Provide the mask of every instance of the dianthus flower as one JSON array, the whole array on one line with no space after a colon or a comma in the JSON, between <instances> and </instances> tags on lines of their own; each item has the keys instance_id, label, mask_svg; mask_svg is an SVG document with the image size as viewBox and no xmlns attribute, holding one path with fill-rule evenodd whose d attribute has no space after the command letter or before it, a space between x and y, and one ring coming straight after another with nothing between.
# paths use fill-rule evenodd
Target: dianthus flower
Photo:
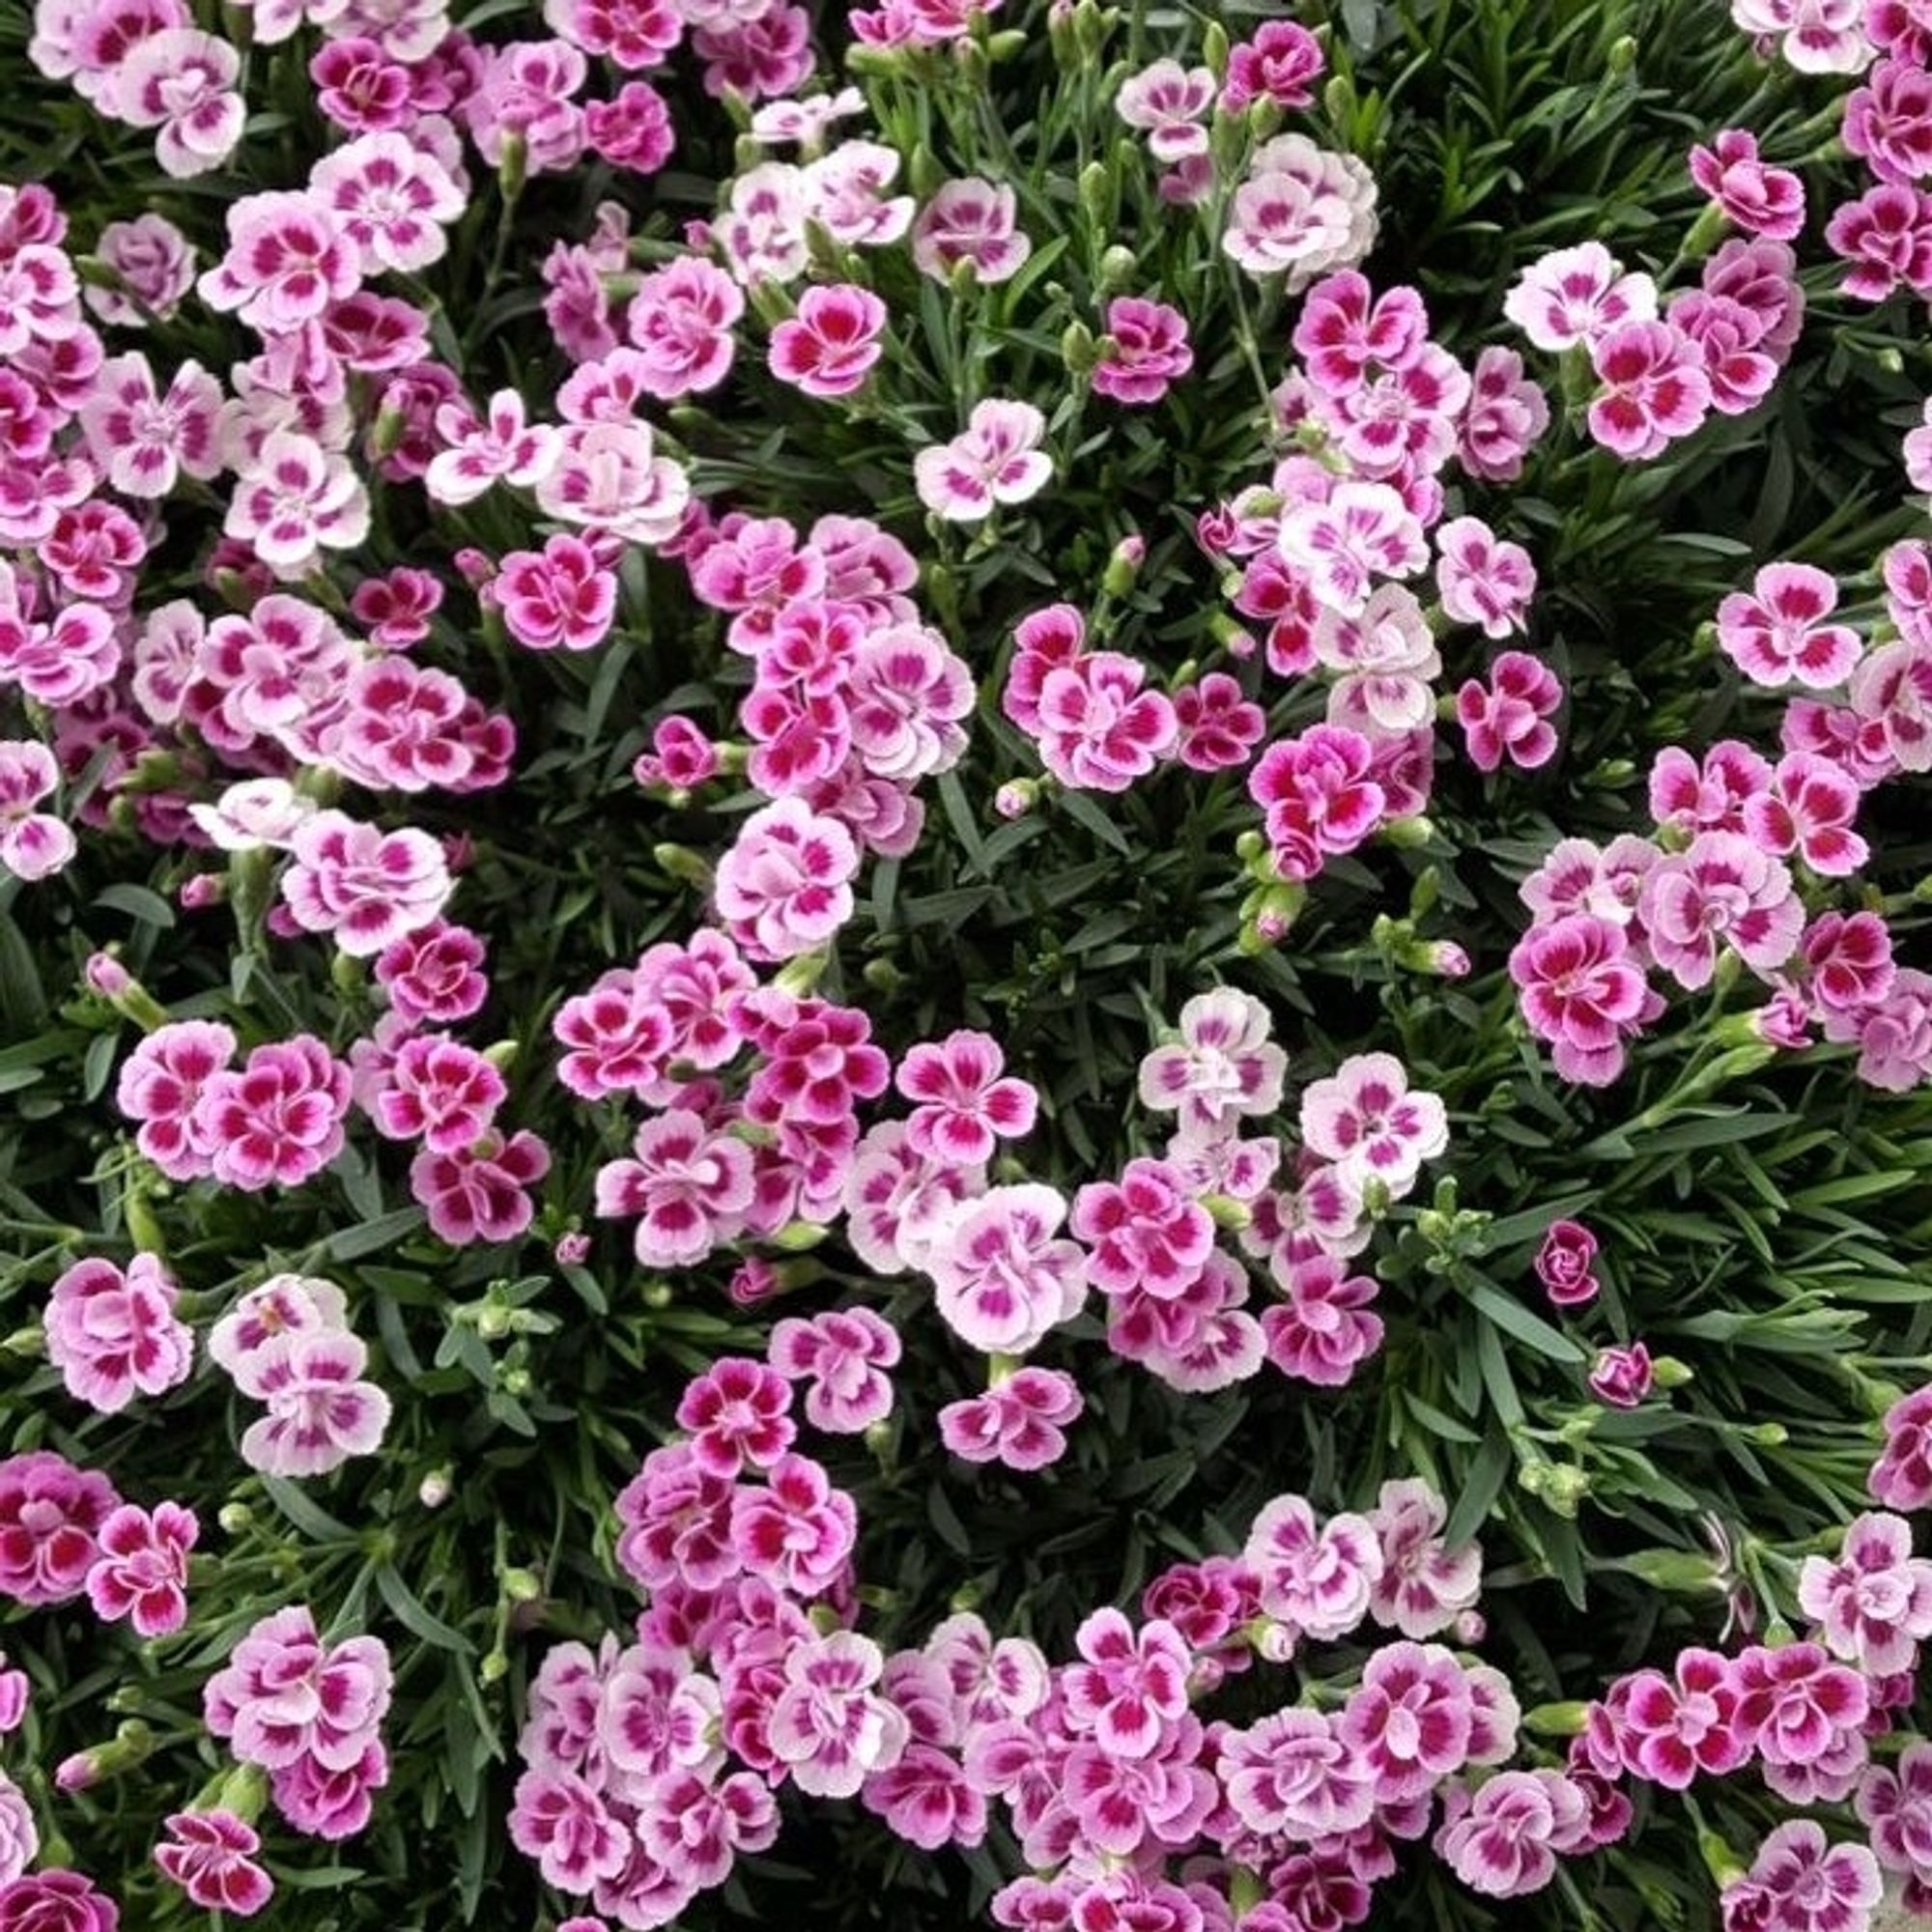
<instances>
[{"instance_id":1,"label":"dianthus flower","mask_svg":"<svg viewBox=\"0 0 1932 1932\"><path fill-rule=\"evenodd\" d=\"M230 1810L180 1811L164 1820L168 1838L155 1847L154 1860L159 1870L198 1907L239 1918L252 1918L268 1904L273 1892L272 1881L254 1858L261 1842L253 1828Z\"/></svg>"},{"instance_id":2,"label":"dianthus flower","mask_svg":"<svg viewBox=\"0 0 1932 1932\"><path fill-rule=\"evenodd\" d=\"M34 1450L0 1461L0 1593L29 1606L64 1603L83 1593L88 1574L99 1555L99 1531L121 1500L105 1475L77 1467L53 1451Z\"/></svg>"},{"instance_id":3,"label":"dianthus flower","mask_svg":"<svg viewBox=\"0 0 1932 1932\"><path fill-rule=\"evenodd\" d=\"M74 1264L56 1280L43 1315L48 1358L60 1371L70 1393L103 1414L120 1412L138 1393L156 1397L185 1380L191 1367L192 1334L174 1312L178 1289L156 1255L137 1254L125 1271L110 1261L94 1257Z\"/></svg>"},{"instance_id":4,"label":"dianthus flower","mask_svg":"<svg viewBox=\"0 0 1932 1932\"><path fill-rule=\"evenodd\" d=\"M86 1588L96 1614L106 1622L128 1617L136 1633L146 1639L181 1630L187 1613L185 1589L189 1552L198 1539L199 1524L191 1510L163 1501L152 1513L131 1505L122 1505L107 1517L99 1530L99 1555L87 1573Z\"/></svg>"}]
</instances>

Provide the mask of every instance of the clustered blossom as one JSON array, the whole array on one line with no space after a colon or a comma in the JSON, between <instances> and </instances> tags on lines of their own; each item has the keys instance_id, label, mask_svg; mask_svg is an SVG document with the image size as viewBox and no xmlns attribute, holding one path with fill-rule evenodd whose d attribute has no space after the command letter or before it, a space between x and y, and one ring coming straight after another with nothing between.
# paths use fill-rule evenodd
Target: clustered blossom
<instances>
[{"instance_id":1,"label":"clustered blossom","mask_svg":"<svg viewBox=\"0 0 1932 1932\"><path fill-rule=\"evenodd\" d=\"M866 422L915 334L880 293L912 276L953 317L1032 321L1059 238L1027 232L1015 185L978 176L840 126L866 112L857 89L800 96L817 62L812 12L784 0L549 0L539 37L483 42L434 0L243 0L245 38L198 25L184 0L42 0L30 57L99 113L151 136L172 181L228 169L250 129L242 49L293 42L329 138L304 179L232 199L198 241L155 213L70 244L66 214L39 188L0 188L0 695L42 737L0 739L0 870L27 886L125 825L193 868L184 913L226 900L250 953L321 950L366 1030L260 1038L237 1022L159 1014L110 961L89 984L122 1017L139 1018L114 1094L146 1166L177 1187L283 1189L370 1174L351 1129L401 1145L429 1236L448 1247L522 1238L539 1221L564 1265L551 1148L510 1122L512 1041L460 1038L493 999L482 935L449 922L469 836L440 838L430 807L509 782L520 748L511 719L436 662L482 639L582 674L598 712L651 619L638 583L670 570L743 675L723 725L679 711L639 721L639 810L722 808L710 856L659 842L660 869L702 897L701 923L566 995L549 1024L571 1098L622 1120L591 1177L639 1268L679 1276L721 1260L748 1307L824 1278L760 1251L840 1240L908 1291L972 1362L931 1416L899 1400L900 1329L865 1303L785 1314L763 1353L723 1356L671 1409L674 1432L616 1499L618 1563L645 1599L635 1627L537 1666L509 1835L546 1883L600 1917L568 1927L670 1923L778 1838L780 1795L853 1801L923 1853L983 1844L997 1814L1031 1874L1000 1891L994 1918L1013 1932L1320 1932L1364 1921L1400 1846L1423 1841L1466 1889L1514 1900L1555 1882L1559 1863L1616 1841L1632 1821L1624 1780L1671 1790L1747 1773L1791 1804L1850 1805L1868 1842L1793 1819L1721 1883L1729 1932L1867 1932L1888 1875L1932 1901L1932 1745L1875 1741L1902 1721L1932 1606L1932 1570L1900 1512L1932 1506L1932 1389L1886 1410L1871 1498L1879 1507L1794 1567L1803 1637L1682 1651L1615 1680L1558 1766L1519 1749L1520 1712L1502 1673L1477 1658L1482 1561L1455 1499L1411 1476L1347 1509L1285 1494L1257 1515L1239 1554L1162 1573L1135 1619L1094 1608L1059 1662L965 1611L892 1653L862 1629L855 1501L807 1432L880 1444L928 1421L958 1463L1031 1476L1103 1405L1071 1370L1031 1358L1071 1350L1097 1313L1108 1350L1168 1385L1205 1394L1270 1373L1335 1389L1384 1339L1372 1247L1450 1145L1450 1108L1388 1051L1298 1067L1260 999L1230 986L1194 993L1137 1070L1159 1133L1117 1170L1057 1181L1023 1145L1063 1102L980 1027L877 1039L833 952L880 867L919 843L929 780L956 823L972 822L956 778L983 693L956 578L868 517L827 513L807 526L701 498L684 410L732 384ZM1529 788L1571 731L1571 672L1537 606L1538 561L1463 487L1517 480L1552 424L1534 356L1561 357L1563 391L1603 464L1642 465L1773 395L1804 324L1804 183L1727 127L1685 158L1706 203L1680 275L1633 268L1584 239L1530 262L1501 304L1527 351L1492 342L1463 359L1419 296L1361 272L1378 233L1368 165L1300 130L1329 51L1309 28L1270 20L1212 65L1104 69L1130 162L1286 315L1289 363L1264 399L1271 464L1194 527L1229 606L1201 628L1226 658L1172 672L1135 642L1146 538L1127 536L1097 598L1034 609L1014 626L998 704L1043 778L1002 789L1001 813L1233 773L1260 827L1241 839L1243 949L1280 941L1326 873L1367 880L1378 843L1428 838L1440 724L1486 786ZM1870 857L1865 794L1932 769L1932 545L1906 539L1881 558L1873 598L1797 558L1720 600L1706 635L1741 682L1737 737L1655 754L1648 836L1561 839L1520 880L1529 919L1507 961L1522 1022L1562 1079L1602 1087L1678 996L1744 987L1749 1052L1854 1051L1869 1085L1900 1093L1932 1079L1932 980L1851 883ZM977 368L926 410L899 469L945 557L977 565L1120 414L1187 403L1209 345L1193 317L1106 266L1060 408L986 391ZM667 242L614 200L584 241L558 241L536 270L548 334L570 368L554 393L469 392L423 282L493 173L508 217L526 177L661 170L675 151L665 67L684 56L744 131L716 210ZM1932 19L1921 0L1730 0L1760 57L1845 77L1840 139L1869 182L1823 217L1844 296L1932 295ZM325 1642L305 1605L259 1621L205 1685L207 1728L265 1779L281 1819L337 1841L361 1831L389 1776L387 1651L379 1637ZM185 1506L125 1502L102 1474L37 1447L0 1462L0 1593L163 1637L182 1630L201 1530ZM204 1345L250 1404L240 1452L272 1479L316 1479L382 1448L392 1404L334 1284L291 1272L243 1291ZM40 1342L68 1397L106 1416L178 1390L192 1373L195 1298L146 1248L68 1264L45 1292ZM245 1918L272 1891L253 1821L222 1804L175 1811L155 1865L194 1905ZM0 1927L113 1932L118 1909L41 1846L31 1807L0 1777ZM853 11L862 54L983 57L985 15L951 0ZM1617 1298L1598 1234L1547 1221L1528 1269L1560 1316ZM1634 1409L1673 1378L1639 1339L1597 1349L1577 1378L1605 1409ZM1237 1726L1203 1710L1229 1676L1294 1661L1304 1693ZM208 509L212 540L190 589L143 595L173 509ZM449 571L372 560L397 528L471 518ZM216 318L245 349L229 366L168 359L159 330ZM1905 444L1908 479L1932 491L1932 424ZM26 1680L0 1669L0 1735L21 1720Z\"/></svg>"},{"instance_id":2,"label":"clustered blossom","mask_svg":"<svg viewBox=\"0 0 1932 1932\"><path fill-rule=\"evenodd\" d=\"M328 1646L320 1639L312 1613L305 1605L292 1605L260 1620L235 1645L224 1667L209 1678L204 1690L204 1719L212 1735L226 1742L238 1761L266 1771L275 1807L295 1831L334 1842L354 1835L367 1827L376 1792L388 1782L389 1763L380 1728L389 1706L392 1684L387 1647L375 1636L353 1636Z\"/></svg>"},{"instance_id":3,"label":"clustered blossom","mask_svg":"<svg viewBox=\"0 0 1932 1932\"><path fill-rule=\"evenodd\" d=\"M379 1448L392 1409L389 1397L365 1376L367 1348L348 1327L346 1297L331 1282L284 1273L246 1292L216 1322L209 1337L208 1352L242 1394L263 1404L266 1413L243 1431L240 1450L250 1466L279 1477L310 1477L327 1473L352 1457L372 1454Z\"/></svg>"}]
</instances>

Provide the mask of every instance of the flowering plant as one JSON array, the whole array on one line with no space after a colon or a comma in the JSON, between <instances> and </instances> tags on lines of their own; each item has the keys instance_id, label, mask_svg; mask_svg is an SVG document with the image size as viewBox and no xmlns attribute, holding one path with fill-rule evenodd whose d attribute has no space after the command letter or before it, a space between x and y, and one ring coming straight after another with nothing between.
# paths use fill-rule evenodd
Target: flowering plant
<instances>
[{"instance_id":1,"label":"flowering plant","mask_svg":"<svg viewBox=\"0 0 1932 1932\"><path fill-rule=\"evenodd\" d=\"M1932 427L1918 308L1932 287L1932 12L1919 0L1361 0L1225 17L1090 1L33 0L0 30L0 1932L258 1918L304 1932L431 1922L589 1932L772 1917L1060 1932L1328 1932L1352 1924L1863 1932L1932 1913L1932 1724L1917 1668L1932 1628L1932 1369L1919 1276L1931 1139Z\"/></svg>"}]
</instances>

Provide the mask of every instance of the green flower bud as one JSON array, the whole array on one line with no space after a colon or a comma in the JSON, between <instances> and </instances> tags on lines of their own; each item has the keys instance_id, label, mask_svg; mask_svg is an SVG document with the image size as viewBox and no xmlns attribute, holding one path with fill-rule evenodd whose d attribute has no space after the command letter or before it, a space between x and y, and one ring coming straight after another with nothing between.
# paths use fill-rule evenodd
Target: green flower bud
<instances>
[{"instance_id":1,"label":"green flower bud","mask_svg":"<svg viewBox=\"0 0 1932 1932\"><path fill-rule=\"evenodd\" d=\"M1092 330L1083 323L1076 321L1067 327L1061 337L1061 351L1064 363L1070 374L1077 378L1088 376L1102 357L1103 345L1096 342Z\"/></svg>"}]
</instances>

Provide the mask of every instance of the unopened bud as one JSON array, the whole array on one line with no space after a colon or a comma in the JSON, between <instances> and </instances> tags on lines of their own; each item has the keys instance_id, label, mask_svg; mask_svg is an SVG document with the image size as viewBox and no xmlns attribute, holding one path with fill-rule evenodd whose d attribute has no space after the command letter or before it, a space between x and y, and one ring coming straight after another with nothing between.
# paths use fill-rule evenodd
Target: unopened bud
<instances>
[{"instance_id":1,"label":"unopened bud","mask_svg":"<svg viewBox=\"0 0 1932 1932\"><path fill-rule=\"evenodd\" d=\"M773 984L782 992L796 998L802 998L812 993L831 962L830 951L821 949L797 955L786 963L774 978Z\"/></svg>"},{"instance_id":2,"label":"unopened bud","mask_svg":"<svg viewBox=\"0 0 1932 1932\"><path fill-rule=\"evenodd\" d=\"M445 1467L427 1473L418 1484L417 1497L422 1507L433 1510L438 1509L447 1502L453 1491L453 1471Z\"/></svg>"},{"instance_id":3,"label":"unopened bud","mask_svg":"<svg viewBox=\"0 0 1932 1932\"><path fill-rule=\"evenodd\" d=\"M1002 818L1010 822L1024 817L1036 809L1039 796L1039 786L1036 781L1022 778L1006 781L999 786L994 798L994 810Z\"/></svg>"},{"instance_id":4,"label":"unopened bud","mask_svg":"<svg viewBox=\"0 0 1932 1932\"><path fill-rule=\"evenodd\" d=\"M519 1566L503 1570L500 1577L500 1587L503 1598L513 1604L528 1604L539 1600L543 1594L543 1587L539 1578L529 1570Z\"/></svg>"},{"instance_id":5,"label":"unopened bud","mask_svg":"<svg viewBox=\"0 0 1932 1932\"><path fill-rule=\"evenodd\" d=\"M653 847L653 858L660 868L674 879L708 893L712 885L712 869L700 855L682 845L666 842Z\"/></svg>"},{"instance_id":6,"label":"unopened bud","mask_svg":"<svg viewBox=\"0 0 1932 1932\"><path fill-rule=\"evenodd\" d=\"M497 170L498 189L506 203L513 203L520 195L526 180L527 164L527 147L522 134L512 130L501 134L501 151Z\"/></svg>"},{"instance_id":7,"label":"unopened bud","mask_svg":"<svg viewBox=\"0 0 1932 1932\"><path fill-rule=\"evenodd\" d=\"M1587 1721L1587 1706L1578 1700L1537 1705L1522 1714L1522 1726L1534 1735L1548 1737L1572 1737L1581 1734Z\"/></svg>"},{"instance_id":8,"label":"unopened bud","mask_svg":"<svg viewBox=\"0 0 1932 1932\"><path fill-rule=\"evenodd\" d=\"M1139 259L1134 251L1122 245L1116 244L1108 247L1103 253L1098 268L1098 285L1104 292L1115 292L1131 286L1141 272Z\"/></svg>"},{"instance_id":9,"label":"unopened bud","mask_svg":"<svg viewBox=\"0 0 1932 1932\"><path fill-rule=\"evenodd\" d=\"M828 1229L820 1224L795 1220L782 1227L773 1238L774 1244L788 1253L805 1253L820 1245L827 1238Z\"/></svg>"},{"instance_id":10,"label":"unopened bud","mask_svg":"<svg viewBox=\"0 0 1932 1932\"><path fill-rule=\"evenodd\" d=\"M1638 42L1634 36L1624 35L1611 43L1605 57L1605 70L1608 74L1619 75L1630 71L1634 65L1639 49Z\"/></svg>"},{"instance_id":11,"label":"unopened bud","mask_svg":"<svg viewBox=\"0 0 1932 1932\"><path fill-rule=\"evenodd\" d=\"M1069 374L1077 378L1086 376L1095 367L1100 357L1100 349L1091 329L1083 323L1076 321L1066 327L1061 338L1061 350L1063 360Z\"/></svg>"},{"instance_id":12,"label":"unopened bud","mask_svg":"<svg viewBox=\"0 0 1932 1932\"><path fill-rule=\"evenodd\" d=\"M1129 534L1115 545L1102 579L1102 589L1107 595L1118 598L1125 596L1135 583L1146 557L1146 541L1137 534ZM1184 675L1177 681L1185 681Z\"/></svg>"}]
</instances>

